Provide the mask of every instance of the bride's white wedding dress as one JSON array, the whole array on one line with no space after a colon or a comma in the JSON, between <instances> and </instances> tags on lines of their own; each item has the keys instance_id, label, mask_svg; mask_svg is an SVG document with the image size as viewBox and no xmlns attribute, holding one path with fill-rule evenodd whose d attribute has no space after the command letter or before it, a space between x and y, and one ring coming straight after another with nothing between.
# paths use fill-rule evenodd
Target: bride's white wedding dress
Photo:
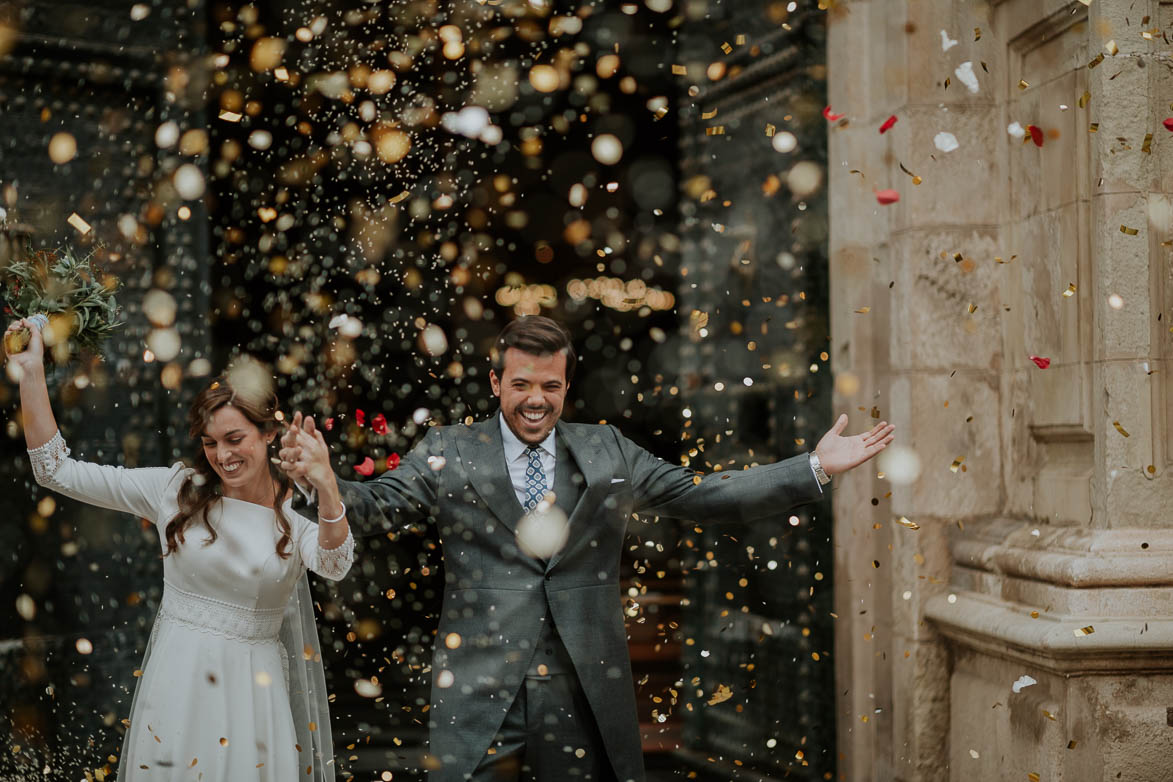
<instances>
[{"instance_id":1,"label":"bride's white wedding dress","mask_svg":"<svg viewBox=\"0 0 1173 782\"><path fill-rule=\"evenodd\" d=\"M202 522L189 527L178 550L164 559L164 590L135 695L118 771L120 782L258 782L333 781L334 769L324 678L305 569L335 581L346 575L353 560L353 536L332 551L318 547L318 525L293 511L288 502L282 509L292 528L290 556L284 560L275 553L279 534L271 508L224 497L210 505L209 518L219 537L212 544ZM145 518L156 525L162 543L166 525L178 513L177 494L188 470L182 466L136 469L99 465L72 459L59 432L51 441L29 453L38 484L80 501Z\"/></svg>"}]
</instances>

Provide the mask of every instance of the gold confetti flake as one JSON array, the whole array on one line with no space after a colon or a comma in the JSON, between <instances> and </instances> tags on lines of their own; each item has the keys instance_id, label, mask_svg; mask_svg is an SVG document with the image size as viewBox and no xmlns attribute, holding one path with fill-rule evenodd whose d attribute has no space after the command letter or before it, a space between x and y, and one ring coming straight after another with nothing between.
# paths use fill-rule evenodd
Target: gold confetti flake
<instances>
[{"instance_id":1,"label":"gold confetti flake","mask_svg":"<svg viewBox=\"0 0 1173 782\"><path fill-rule=\"evenodd\" d=\"M1121 232L1127 235L1134 236L1138 234L1138 229L1129 227L1122 224L1120 227Z\"/></svg>"},{"instance_id":2,"label":"gold confetti flake","mask_svg":"<svg viewBox=\"0 0 1173 782\"><path fill-rule=\"evenodd\" d=\"M222 110L218 115L219 119L229 122L240 122L242 118L242 115L236 112L226 110Z\"/></svg>"},{"instance_id":3,"label":"gold confetti flake","mask_svg":"<svg viewBox=\"0 0 1173 782\"><path fill-rule=\"evenodd\" d=\"M1112 423L1114 427L1120 434L1126 438L1130 436L1129 432L1125 430L1119 421L1113 421Z\"/></svg>"},{"instance_id":4,"label":"gold confetti flake","mask_svg":"<svg viewBox=\"0 0 1173 782\"><path fill-rule=\"evenodd\" d=\"M1151 154L1151 147L1153 135L1151 132L1146 134L1141 149L1146 154Z\"/></svg>"},{"instance_id":5,"label":"gold confetti flake","mask_svg":"<svg viewBox=\"0 0 1173 782\"><path fill-rule=\"evenodd\" d=\"M724 53L727 54L731 53L733 49L732 45L727 42L723 42L721 45L721 48Z\"/></svg>"},{"instance_id":6,"label":"gold confetti flake","mask_svg":"<svg viewBox=\"0 0 1173 782\"><path fill-rule=\"evenodd\" d=\"M1048 718L1048 719L1053 721L1057 721L1057 718L1048 710L1042 708L1042 714Z\"/></svg>"},{"instance_id":7,"label":"gold confetti flake","mask_svg":"<svg viewBox=\"0 0 1173 782\"><path fill-rule=\"evenodd\" d=\"M1068 750L1073 749L1077 746L1078 741L1074 740L1070 740L1067 745Z\"/></svg>"},{"instance_id":8,"label":"gold confetti flake","mask_svg":"<svg viewBox=\"0 0 1173 782\"><path fill-rule=\"evenodd\" d=\"M707 112L702 112L701 119L707 120L716 117L718 112L717 108Z\"/></svg>"},{"instance_id":9,"label":"gold confetti flake","mask_svg":"<svg viewBox=\"0 0 1173 782\"><path fill-rule=\"evenodd\" d=\"M1089 104L1091 99L1091 95L1090 91L1085 91L1078 100L1078 106L1082 109L1086 108Z\"/></svg>"},{"instance_id":10,"label":"gold confetti flake","mask_svg":"<svg viewBox=\"0 0 1173 782\"><path fill-rule=\"evenodd\" d=\"M853 311L859 314L866 314L870 312L870 306L863 306Z\"/></svg>"},{"instance_id":11,"label":"gold confetti flake","mask_svg":"<svg viewBox=\"0 0 1173 782\"><path fill-rule=\"evenodd\" d=\"M979 306L971 303L968 306L968 310L969 314L973 314L977 311L978 307Z\"/></svg>"},{"instance_id":12,"label":"gold confetti flake","mask_svg":"<svg viewBox=\"0 0 1173 782\"><path fill-rule=\"evenodd\" d=\"M396 204L401 202L410 196L410 191L405 190L388 200L390 204Z\"/></svg>"},{"instance_id":13,"label":"gold confetti flake","mask_svg":"<svg viewBox=\"0 0 1173 782\"><path fill-rule=\"evenodd\" d=\"M671 67L671 71L673 75L681 75L679 76L687 75L687 70L686 66L677 64L673 64Z\"/></svg>"},{"instance_id":14,"label":"gold confetti flake","mask_svg":"<svg viewBox=\"0 0 1173 782\"><path fill-rule=\"evenodd\" d=\"M1089 635L1094 633L1095 631L1093 626L1089 625L1084 627L1073 630L1074 637L1081 637Z\"/></svg>"},{"instance_id":15,"label":"gold confetti flake","mask_svg":"<svg viewBox=\"0 0 1173 782\"><path fill-rule=\"evenodd\" d=\"M1089 70L1094 68L1103 62L1104 58L1104 53L1100 53L1088 63L1087 67Z\"/></svg>"},{"instance_id":16,"label":"gold confetti flake","mask_svg":"<svg viewBox=\"0 0 1173 782\"><path fill-rule=\"evenodd\" d=\"M951 472L956 474L962 467L965 457L963 456L955 459L952 463L950 467Z\"/></svg>"},{"instance_id":17,"label":"gold confetti flake","mask_svg":"<svg viewBox=\"0 0 1173 782\"><path fill-rule=\"evenodd\" d=\"M1119 50L1118 46L1114 39L1105 42L1104 48L1108 55L1113 56L1118 54Z\"/></svg>"},{"instance_id":18,"label":"gold confetti flake","mask_svg":"<svg viewBox=\"0 0 1173 782\"><path fill-rule=\"evenodd\" d=\"M225 747L229 746L229 740L225 737L220 737L219 742L222 747Z\"/></svg>"},{"instance_id":19,"label":"gold confetti flake","mask_svg":"<svg viewBox=\"0 0 1173 782\"><path fill-rule=\"evenodd\" d=\"M1077 289L1075 283L1069 283L1068 287L1062 294L1063 297L1068 298L1073 297Z\"/></svg>"},{"instance_id":20,"label":"gold confetti flake","mask_svg":"<svg viewBox=\"0 0 1173 782\"><path fill-rule=\"evenodd\" d=\"M194 758L193 759L189 765L189 769L195 767L198 763L198 757Z\"/></svg>"},{"instance_id":21,"label":"gold confetti flake","mask_svg":"<svg viewBox=\"0 0 1173 782\"><path fill-rule=\"evenodd\" d=\"M974 27L974 40L975 42L980 40L982 35L981 27Z\"/></svg>"},{"instance_id":22,"label":"gold confetti flake","mask_svg":"<svg viewBox=\"0 0 1173 782\"><path fill-rule=\"evenodd\" d=\"M1040 774L1033 772L1029 772L1027 776L1028 778L1028 782L1040 782Z\"/></svg>"},{"instance_id":23,"label":"gold confetti flake","mask_svg":"<svg viewBox=\"0 0 1173 782\"><path fill-rule=\"evenodd\" d=\"M721 684L713 692L707 702L710 706L718 704L728 700L732 697L732 689L727 685Z\"/></svg>"},{"instance_id":24,"label":"gold confetti flake","mask_svg":"<svg viewBox=\"0 0 1173 782\"><path fill-rule=\"evenodd\" d=\"M920 530L920 525L910 520L904 516L901 516L896 519L897 524L912 530Z\"/></svg>"},{"instance_id":25,"label":"gold confetti flake","mask_svg":"<svg viewBox=\"0 0 1173 782\"><path fill-rule=\"evenodd\" d=\"M1094 133L1098 132L1099 126L1099 122L1089 123L1089 133Z\"/></svg>"},{"instance_id":26,"label":"gold confetti flake","mask_svg":"<svg viewBox=\"0 0 1173 782\"><path fill-rule=\"evenodd\" d=\"M767 123L765 129L765 133L767 137L773 137L776 132L776 126L771 123Z\"/></svg>"},{"instance_id":27,"label":"gold confetti flake","mask_svg":"<svg viewBox=\"0 0 1173 782\"><path fill-rule=\"evenodd\" d=\"M715 126L709 127L705 129L707 136L724 135L725 129L726 128L722 125Z\"/></svg>"},{"instance_id":28,"label":"gold confetti flake","mask_svg":"<svg viewBox=\"0 0 1173 782\"><path fill-rule=\"evenodd\" d=\"M1018 89L1023 90L1029 88L1030 84L1026 81L1021 78L1018 83Z\"/></svg>"},{"instance_id":29,"label":"gold confetti flake","mask_svg":"<svg viewBox=\"0 0 1173 782\"><path fill-rule=\"evenodd\" d=\"M745 34L737 34L735 41L738 46L746 45L747 38Z\"/></svg>"},{"instance_id":30,"label":"gold confetti flake","mask_svg":"<svg viewBox=\"0 0 1173 782\"><path fill-rule=\"evenodd\" d=\"M89 233L92 229L91 227L81 216L74 212L69 217L67 220L68 224L84 235Z\"/></svg>"}]
</instances>

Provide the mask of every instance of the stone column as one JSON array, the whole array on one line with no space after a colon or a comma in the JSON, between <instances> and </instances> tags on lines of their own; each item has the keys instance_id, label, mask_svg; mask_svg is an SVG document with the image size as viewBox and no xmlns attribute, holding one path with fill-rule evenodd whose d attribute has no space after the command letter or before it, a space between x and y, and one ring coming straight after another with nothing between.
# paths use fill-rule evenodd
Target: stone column
<instances>
[{"instance_id":1,"label":"stone column","mask_svg":"<svg viewBox=\"0 0 1173 782\"><path fill-rule=\"evenodd\" d=\"M1008 1L985 3L899 1L838 3L829 10L829 103L847 118L830 127L832 326L839 407L858 407L894 421L923 466L918 481L899 487L869 472L838 480L836 512L840 777L855 780L977 779L1166 779L1173 736L1165 711L1172 702L1173 536L1162 499L1170 497L1170 340L1169 202L1163 192L1173 141L1162 125L1173 89L1162 55L1162 28L1173 16L1161 3ZM872 188L896 188L902 200L886 208L876 202ZM898 123L882 136L877 129L892 114ZM1030 356L1051 359L1044 370Z\"/></svg>"}]
</instances>

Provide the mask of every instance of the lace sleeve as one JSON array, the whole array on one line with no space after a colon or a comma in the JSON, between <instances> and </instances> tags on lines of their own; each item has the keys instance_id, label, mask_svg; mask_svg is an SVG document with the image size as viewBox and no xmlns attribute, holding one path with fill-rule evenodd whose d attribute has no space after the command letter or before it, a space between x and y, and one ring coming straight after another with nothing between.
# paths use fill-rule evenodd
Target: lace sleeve
<instances>
[{"instance_id":1,"label":"lace sleeve","mask_svg":"<svg viewBox=\"0 0 1173 782\"><path fill-rule=\"evenodd\" d=\"M348 531L347 537L338 547L331 549L322 548L320 543L317 547L316 562L309 568L319 575L335 581L340 580L346 576L350 569L354 558L355 541L352 533Z\"/></svg>"},{"instance_id":2,"label":"lace sleeve","mask_svg":"<svg viewBox=\"0 0 1173 782\"><path fill-rule=\"evenodd\" d=\"M50 483L62 465L70 455L70 450L61 434L58 430L49 441L40 446L28 450L30 460L35 480L40 485L46 485Z\"/></svg>"}]
</instances>

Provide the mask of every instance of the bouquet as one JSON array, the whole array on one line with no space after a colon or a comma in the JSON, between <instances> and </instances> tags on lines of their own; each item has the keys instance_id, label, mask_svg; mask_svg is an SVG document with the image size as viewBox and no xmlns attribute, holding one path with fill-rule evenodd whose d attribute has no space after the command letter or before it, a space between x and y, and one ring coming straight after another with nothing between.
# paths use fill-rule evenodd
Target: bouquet
<instances>
[{"instance_id":1,"label":"bouquet","mask_svg":"<svg viewBox=\"0 0 1173 782\"><path fill-rule=\"evenodd\" d=\"M43 330L47 344L58 346L56 357L68 356L70 343L83 350L98 353L102 345L124 322L118 321L118 309L113 295L118 283L112 276L103 276L96 267L93 251L81 258L64 248L53 252L35 251L13 260L0 270L0 291L6 316L34 320ZM26 349L32 336L25 327L5 336L5 348L8 353L18 353Z\"/></svg>"}]
</instances>

